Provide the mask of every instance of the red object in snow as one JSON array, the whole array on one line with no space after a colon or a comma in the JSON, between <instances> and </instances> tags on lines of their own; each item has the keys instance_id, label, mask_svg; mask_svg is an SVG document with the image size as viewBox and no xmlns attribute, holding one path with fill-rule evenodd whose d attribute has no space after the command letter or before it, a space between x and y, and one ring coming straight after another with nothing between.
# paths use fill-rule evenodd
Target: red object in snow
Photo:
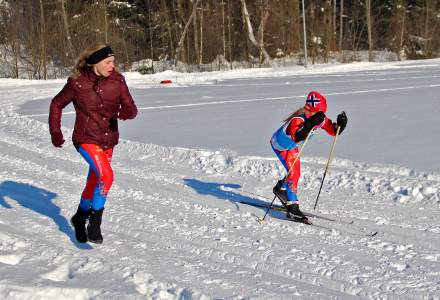
<instances>
[{"instance_id":1,"label":"red object in snow","mask_svg":"<svg viewBox=\"0 0 440 300\"><path fill-rule=\"evenodd\" d=\"M168 80L161 80L160 84L161 83L162 84L171 84L172 82L173 81L166 79Z\"/></svg>"}]
</instances>

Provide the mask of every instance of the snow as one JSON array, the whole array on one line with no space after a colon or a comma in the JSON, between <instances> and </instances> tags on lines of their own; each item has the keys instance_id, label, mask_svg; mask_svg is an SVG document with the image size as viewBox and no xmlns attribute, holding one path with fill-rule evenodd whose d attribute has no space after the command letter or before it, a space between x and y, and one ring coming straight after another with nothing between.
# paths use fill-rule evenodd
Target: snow
<instances>
[{"instance_id":1,"label":"snow","mask_svg":"<svg viewBox=\"0 0 440 300\"><path fill-rule=\"evenodd\" d=\"M62 150L51 147L46 120L49 100L64 86L65 80L38 81L2 79L0 85L0 298L5 299L323 299L387 298L412 299L440 299L440 165L436 156L439 150L438 129L440 60L385 63L318 66L305 70L299 68L246 70L223 72L185 74L168 72L145 76L127 72L127 82L141 110L137 120L120 124L123 139L116 148L113 163L116 178L110 193L103 220L104 244L77 244L69 220L77 206L88 168L72 145L70 139L73 117L68 108L63 116L63 131L67 141ZM312 139L302 158L302 177L300 184L301 207L307 212L336 219L312 218L319 227L288 222L281 212L271 211L263 225L255 221L266 211L240 202L267 204L272 200L271 186L285 172L267 148L270 135L285 115L302 103L304 95L311 86L329 96L330 106L329 116L333 118L344 108L349 118L348 127L338 140L335 157L326 178L316 212L313 207L332 140L321 133ZM159 85L161 79L173 79L171 87ZM378 231L374 238L367 234Z\"/></svg>"}]
</instances>

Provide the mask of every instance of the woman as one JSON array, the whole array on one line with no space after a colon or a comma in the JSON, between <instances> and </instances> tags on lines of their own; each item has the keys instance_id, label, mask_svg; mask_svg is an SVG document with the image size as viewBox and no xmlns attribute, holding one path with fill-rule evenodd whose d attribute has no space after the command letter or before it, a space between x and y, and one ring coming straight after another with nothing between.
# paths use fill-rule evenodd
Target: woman
<instances>
[{"instance_id":1,"label":"woman","mask_svg":"<svg viewBox=\"0 0 440 300\"><path fill-rule=\"evenodd\" d=\"M113 181L113 171L110 164L114 147L118 142L119 136L117 119L125 120L134 118L137 114L137 108L130 94L124 78L117 70L114 63L114 54L111 48L104 44L96 44L82 52L76 65L73 74L68 78L67 83L59 93L52 99L49 116L49 126L52 143L55 147L61 147L64 142L63 135L61 131L61 118L63 108L72 102L76 112L76 119L72 139L76 149L89 165L89 171L86 185L84 190L76 213L71 219L78 242L83 243L87 242L102 243L103 239L100 227L104 208L107 196ZM86 229L86 220L90 221Z\"/></svg>"},{"instance_id":2,"label":"woman","mask_svg":"<svg viewBox=\"0 0 440 300\"><path fill-rule=\"evenodd\" d=\"M325 97L314 90L308 94L305 106L292 113L290 116L285 119L283 124L274 134L271 139L271 144L272 148L288 173L287 177L279 181L273 189L274 194L278 197L287 210L287 217L295 221L310 224L306 216L300 211L298 201L297 193L298 183L300 176L300 167L299 148L312 129L322 128L330 135L335 136L337 131L337 127L340 127L339 134L345 129L347 122L345 111L338 115L336 124L325 116L327 109L327 102Z\"/></svg>"}]
</instances>

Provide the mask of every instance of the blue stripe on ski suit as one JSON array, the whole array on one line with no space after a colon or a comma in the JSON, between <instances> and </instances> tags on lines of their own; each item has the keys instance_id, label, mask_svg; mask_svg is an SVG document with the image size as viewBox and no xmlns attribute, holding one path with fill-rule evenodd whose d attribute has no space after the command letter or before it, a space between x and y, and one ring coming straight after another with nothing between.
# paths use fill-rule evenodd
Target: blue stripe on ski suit
<instances>
[{"instance_id":1,"label":"blue stripe on ski suit","mask_svg":"<svg viewBox=\"0 0 440 300\"><path fill-rule=\"evenodd\" d=\"M91 202L90 199L85 199L81 198L80 202L80 206L84 211L88 211L92 208L95 210L99 210L104 208L106 200L106 197L102 191L102 187L98 180L98 182L94 189L93 194L93 198ZM88 177L91 175L91 172L95 172L95 174L100 174L94 160L90 155L83 147L79 146L78 151L90 166Z\"/></svg>"},{"instance_id":2,"label":"blue stripe on ski suit","mask_svg":"<svg viewBox=\"0 0 440 300\"><path fill-rule=\"evenodd\" d=\"M297 195L292 189L286 181L284 181L282 187L286 189L287 195L288 200L291 201L297 202L298 201L298 197ZM277 156L280 161L283 165L286 170L286 172L289 172L289 167L287 163L283 157L281 155L279 150L278 150L271 144L273 150Z\"/></svg>"}]
</instances>

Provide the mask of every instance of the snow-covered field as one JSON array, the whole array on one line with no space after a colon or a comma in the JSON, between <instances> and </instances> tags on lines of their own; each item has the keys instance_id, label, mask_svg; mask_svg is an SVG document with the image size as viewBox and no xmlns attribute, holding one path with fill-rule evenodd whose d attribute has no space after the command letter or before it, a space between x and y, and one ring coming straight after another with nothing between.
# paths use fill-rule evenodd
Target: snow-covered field
<instances>
[{"instance_id":1,"label":"snow-covered field","mask_svg":"<svg viewBox=\"0 0 440 300\"><path fill-rule=\"evenodd\" d=\"M116 178L110 193L103 224L104 245L76 244L69 222L85 182L87 167L68 140L62 150L51 147L46 121L48 102L64 84L63 80L45 82L3 79L0 85L0 298L5 299L358 299L440 299L440 164L437 156L440 149L439 134L440 60L416 62L322 66L309 69L270 69L194 74L165 73L148 76L125 74L141 111L137 120L121 124L123 141L117 146L113 162ZM260 225L255 219L265 211L239 202L262 204L272 201L271 188L283 171L266 147L271 133L287 113L302 104L304 95L311 87L329 96L331 118L344 108L349 116L349 126L336 144L336 156L327 177L317 210L312 209L325 165L331 139L323 133L311 142L302 159L301 201L304 211L336 220L311 218L319 227L288 222L281 212L270 212L266 224ZM65 113L64 133L68 138L73 115ZM166 89L157 83L163 78L171 78L175 83Z\"/></svg>"}]
</instances>

